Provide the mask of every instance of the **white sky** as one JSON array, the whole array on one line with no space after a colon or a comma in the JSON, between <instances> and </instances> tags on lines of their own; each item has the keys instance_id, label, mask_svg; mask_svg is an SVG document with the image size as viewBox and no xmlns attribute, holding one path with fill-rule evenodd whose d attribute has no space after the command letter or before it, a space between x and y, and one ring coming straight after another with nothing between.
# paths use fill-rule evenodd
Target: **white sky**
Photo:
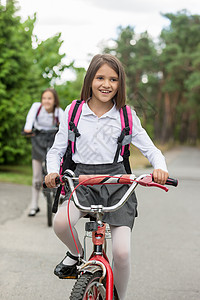
<instances>
[{"instance_id":1,"label":"white sky","mask_svg":"<svg viewBox=\"0 0 200 300\"><path fill-rule=\"evenodd\" d=\"M140 33L146 30L154 37L158 36L162 28L169 25L168 21L159 14L171 12L174 13L183 9L187 9L191 14L200 14L200 1L198 0L117 0L55 0L18 0L18 3L21 8L19 13L24 21L28 16L32 17L35 11L37 14L37 21L35 27L34 32L38 37L40 41L48 38L59 32L62 33L61 37L64 42L60 52L66 53L65 63L68 63L75 59L75 65L87 68L89 60L88 53L97 54L100 50L99 46L102 42L117 37L117 32L116 30L119 25L125 26L130 25L135 27L135 32ZM4 0L1 4L6 4ZM70 75L65 74L66 78Z\"/></svg>"}]
</instances>

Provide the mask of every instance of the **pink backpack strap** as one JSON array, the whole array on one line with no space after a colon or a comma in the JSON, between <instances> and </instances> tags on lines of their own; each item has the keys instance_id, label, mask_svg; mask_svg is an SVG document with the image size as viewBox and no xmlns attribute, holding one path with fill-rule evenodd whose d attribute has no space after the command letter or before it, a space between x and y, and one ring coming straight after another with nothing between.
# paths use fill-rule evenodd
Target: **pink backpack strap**
<instances>
[{"instance_id":1,"label":"pink backpack strap","mask_svg":"<svg viewBox=\"0 0 200 300\"><path fill-rule=\"evenodd\" d=\"M82 107L85 102L84 100L75 100L73 101L72 102L71 107L70 107L68 115L68 140L71 141L71 145L72 153L76 152L75 151L75 145L76 137L80 136L79 135L77 127L80 116L82 111Z\"/></svg>"},{"instance_id":2,"label":"pink backpack strap","mask_svg":"<svg viewBox=\"0 0 200 300\"><path fill-rule=\"evenodd\" d=\"M59 119L59 113L60 115L59 111L59 107L57 107L56 109L55 107L54 114L54 124L57 128L58 127L60 122Z\"/></svg>"},{"instance_id":3,"label":"pink backpack strap","mask_svg":"<svg viewBox=\"0 0 200 300\"><path fill-rule=\"evenodd\" d=\"M121 155L123 156L124 154L126 144L128 149L130 148L130 144L132 139L132 129L133 125L132 116L131 108L127 105L120 109L120 115L122 131L124 130L125 131L125 135L123 139L122 144Z\"/></svg>"},{"instance_id":4,"label":"pink backpack strap","mask_svg":"<svg viewBox=\"0 0 200 300\"><path fill-rule=\"evenodd\" d=\"M74 109L76 102L76 100L73 100L70 107L68 114L68 129L70 129L69 122L71 121L72 113Z\"/></svg>"},{"instance_id":5,"label":"pink backpack strap","mask_svg":"<svg viewBox=\"0 0 200 300\"><path fill-rule=\"evenodd\" d=\"M41 104L37 112L36 117L36 121L37 119L42 107L42 104Z\"/></svg>"}]
</instances>

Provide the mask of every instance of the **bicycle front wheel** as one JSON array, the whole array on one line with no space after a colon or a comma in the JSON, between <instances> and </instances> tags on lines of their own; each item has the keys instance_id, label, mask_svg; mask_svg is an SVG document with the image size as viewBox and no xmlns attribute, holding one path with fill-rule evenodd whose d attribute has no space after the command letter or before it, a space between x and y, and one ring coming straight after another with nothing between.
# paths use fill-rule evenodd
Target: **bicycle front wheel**
<instances>
[{"instance_id":1,"label":"bicycle front wheel","mask_svg":"<svg viewBox=\"0 0 200 300\"><path fill-rule=\"evenodd\" d=\"M73 288L71 293L70 300L105 300L106 298L106 291L105 286L101 283L99 282L102 275L102 271L98 271L93 274L89 273L85 273L80 276L77 280Z\"/></svg>"}]
</instances>

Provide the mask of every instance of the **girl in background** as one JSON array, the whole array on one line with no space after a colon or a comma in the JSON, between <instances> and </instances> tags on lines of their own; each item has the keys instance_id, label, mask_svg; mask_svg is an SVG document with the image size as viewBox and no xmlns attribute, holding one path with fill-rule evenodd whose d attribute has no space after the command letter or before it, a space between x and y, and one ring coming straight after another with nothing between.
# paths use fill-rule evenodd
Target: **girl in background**
<instances>
[{"instance_id":1,"label":"girl in background","mask_svg":"<svg viewBox=\"0 0 200 300\"><path fill-rule=\"evenodd\" d=\"M24 128L24 133L31 133L34 128L34 132L32 138L32 168L33 172L32 187L32 198L30 206L30 210L28 216L32 217L36 215L40 210L38 206L39 191L41 187L42 181L42 163L46 157L47 149L52 146L55 137L55 133L48 133L48 131L59 126L60 121L63 114L63 110L59 106L59 99L56 91L51 88L47 88L41 95L41 102L34 102L29 111L27 116L26 121ZM40 133L41 129L44 132Z\"/></svg>"}]
</instances>

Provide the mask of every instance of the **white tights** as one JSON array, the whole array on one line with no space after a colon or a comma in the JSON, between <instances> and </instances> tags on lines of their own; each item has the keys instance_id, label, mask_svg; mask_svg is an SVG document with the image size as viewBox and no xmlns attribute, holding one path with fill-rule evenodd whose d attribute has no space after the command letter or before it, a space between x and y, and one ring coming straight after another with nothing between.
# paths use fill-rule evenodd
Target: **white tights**
<instances>
[{"instance_id":1,"label":"white tights","mask_svg":"<svg viewBox=\"0 0 200 300\"><path fill-rule=\"evenodd\" d=\"M113 265L114 281L120 300L125 300L126 291L130 274L131 258L131 244L130 240L131 234L131 230L129 227L125 226L118 227L114 226L110 226L112 237L112 248L114 267ZM55 216L54 221L53 227L56 234L61 241L67 246L69 250L73 255L77 256L77 252L71 233L68 222L67 213L67 205L68 201L65 201L59 209ZM75 226L77 222L84 214L79 211L71 200L70 205L70 220L74 236L80 253L82 252L82 246L79 240L77 230L76 232Z\"/></svg>"},{"instance_id":2,"label":"white tights","mask_svg":"<svg viewBox=\"0 0 200 300\"><path fill-rule=\"evenodd\" d=\"M34 159L33 158L32 163L33 176L32 181L32 198L30 208L33 209L37 209L38 207L39 194L42 181L42 162Z\"/></svg>"}]
</instances>

